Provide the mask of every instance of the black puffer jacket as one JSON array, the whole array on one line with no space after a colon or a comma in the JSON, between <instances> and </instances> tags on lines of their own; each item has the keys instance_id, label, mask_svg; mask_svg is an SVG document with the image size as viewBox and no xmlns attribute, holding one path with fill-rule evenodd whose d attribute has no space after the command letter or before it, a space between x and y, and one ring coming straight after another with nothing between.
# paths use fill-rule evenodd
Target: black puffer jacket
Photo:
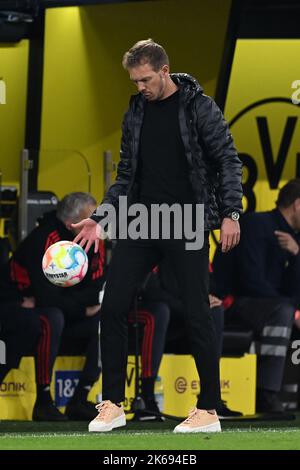
<instances>
[{"instance_id":1,"label":"black puffer jacket","mask_svg":"<svg viewBox=\"0 0 300 470\"><path fill-rule=\"evenodd\" d=\"M195 196L197 202L204 204L205 220L205 229L214 229L219 227L221 219L233 211L242 212L242 188L241 183L242 165L239 159L227 124L220 110L213 99L203 94L203 90L195 79L187 74L170 74L173 80L179 88L179 121L181 134L189 167L189 176ZM102 202L111 204L117 208L119 196L127 195L130 201L135 185L138 184L135 180L139 150L139 142L144 113L145 99L140 93L131 97L129 109L124 117L122 129L121 158L118 167L116 181L108 190ZM91 218L98 222L100 218L95 211Z\"/></svg>"}]
</instances>

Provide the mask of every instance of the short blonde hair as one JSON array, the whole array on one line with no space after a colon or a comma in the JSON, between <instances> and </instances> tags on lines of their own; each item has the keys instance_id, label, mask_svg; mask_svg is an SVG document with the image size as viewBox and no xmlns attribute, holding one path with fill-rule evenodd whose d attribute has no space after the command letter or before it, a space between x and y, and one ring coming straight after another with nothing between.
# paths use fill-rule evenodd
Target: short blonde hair
<instances>
[{"instance_id":1,"label":"short blonde hair","mask_svg":"<svg viewBox=\"0 0 300 470\"><path fill-rule=\"evenodd\" d=\"M169 65L169 59L167 54L164 48L160 45L156 43L150 38L146 40L140 40L135 44L124 54L122 62L123 67L127 70L134 67L148 63L152 66L153 70L157 71L162 68L162 66L166 64Z\"/></svg>"}]
</instances>

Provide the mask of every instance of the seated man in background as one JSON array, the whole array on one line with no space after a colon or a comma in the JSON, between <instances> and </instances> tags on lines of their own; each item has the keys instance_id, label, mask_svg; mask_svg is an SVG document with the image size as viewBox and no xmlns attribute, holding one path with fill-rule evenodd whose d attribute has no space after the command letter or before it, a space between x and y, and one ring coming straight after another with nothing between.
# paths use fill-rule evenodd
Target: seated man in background
<instances>
[{"instance_id":1,"label":"seated man in background","mask_svg":"<svg viewBox=\"0 0 300 470\"><path fill-rule=\"evenodd\" d=\"M294 320L294 313L299 307L300 285L300 252L299 248L300 238L300 179L295 179L290 181L280 190L275 209L271 211L245 214L241 221L241 242L231 253L225 254L217 250L214 262L214 277L218 294L222 297L231 294L234 298L231 307L227 310L225 318L237 324L253 329L256 338L259 342L258 355L257 388L257 412L283 412L284 408L279 398L283 375L286 356Z\"/></svg>"},{"instance_id":2,"label":"seated man in background","mask_svg":"<svg viewBox=\"0 0 300 470\"><path fill-rule=\"evenodd\" d=\"M19 311L27 297L27 307L26 315L37 315L40 321L41 329L35 356L37 391L37 397L33 412L33 419L42 421L71 419L78 420L88 420L94 418L97 413L93 404L87 401L87 396L92 386L99 376L100 372L98 329L100 316L99 293L103 283L103 272L104 260L103 243L100 243L99 252L95 253L93 247L88 251L89 267L86 275L82 282L72 287L64 288L53 285L45 277L42 270L42 260L45 250L54 243L60 240L73 240L75 233L71 227L72 224L91 214L97 205L93 197L86 193L78 192L66 195L58 205L57 213L49 213L40 221L40 225L31 232L20 244L9 263L8 276L7 282L17 287L18 295L9 306L9 312ZM86 359L79 382L71 399L66 408L66 416L60 413L53 403L50 391L50 384L54 362L61 345L63 332L63 338L70 338L73 343L84 342Z\"/></svg>"}]
</instances>

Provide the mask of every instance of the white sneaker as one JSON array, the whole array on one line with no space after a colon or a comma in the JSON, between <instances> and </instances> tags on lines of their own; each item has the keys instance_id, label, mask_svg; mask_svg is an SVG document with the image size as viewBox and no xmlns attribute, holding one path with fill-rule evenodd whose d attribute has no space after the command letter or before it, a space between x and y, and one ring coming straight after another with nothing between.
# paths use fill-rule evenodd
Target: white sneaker
<instances>
[{"instance_id":1,"label":"white sneaker","mask_svg":"<svg viewBox=\"0 0 300 470\"><path fill-rule=\"evenodd\" d=\"M108 400L106 400L95 406L99 412L98 416L93 420L89 424L88 428L89 432L103 432L110 431L115 428L121 427L126 425L126 420L124 411L123 406L118 406Z\"/></svg>"},{"instance_id":2,"label":"white sneaker","mask_svg":"<svg viewBox=\"0 0 300 470\"><path fill-rule=\"evenodd\" d=\"M221 427L220 422L216 413L212 414L205 410L194 408L189 414L187 419L175 427L173 433L188 433L207 432L205 433L212 432L221 432Z\"/></svg>"}]
</instances>

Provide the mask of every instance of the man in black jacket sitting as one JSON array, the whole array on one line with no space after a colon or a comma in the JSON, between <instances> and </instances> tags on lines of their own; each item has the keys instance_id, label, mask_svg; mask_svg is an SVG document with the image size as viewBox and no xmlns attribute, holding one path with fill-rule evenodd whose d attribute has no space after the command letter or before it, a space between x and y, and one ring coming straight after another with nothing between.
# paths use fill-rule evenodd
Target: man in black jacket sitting
<instances>
[{"instance_id":1,"label":"man in black jacket sitting","mask_svg":"<svg viewBox=\"0 0 300 470\"><path fill-rule=\"evenodd\" d=\"M282 412L284 409L279 399L279 392L281 387L286 356L294 320L294 313L299 308L300 292L300 179L295 179L290 181L280 190L275 209L271 211L246 214L241 220L242 234L239 246L229 254L222 254L218 250L214 260L214 275L219 295L233 294L234 302L225 315L228 322L235 323L253 330L258 341L257 406L257 412Z\"/></svg>"}]
</instances>

